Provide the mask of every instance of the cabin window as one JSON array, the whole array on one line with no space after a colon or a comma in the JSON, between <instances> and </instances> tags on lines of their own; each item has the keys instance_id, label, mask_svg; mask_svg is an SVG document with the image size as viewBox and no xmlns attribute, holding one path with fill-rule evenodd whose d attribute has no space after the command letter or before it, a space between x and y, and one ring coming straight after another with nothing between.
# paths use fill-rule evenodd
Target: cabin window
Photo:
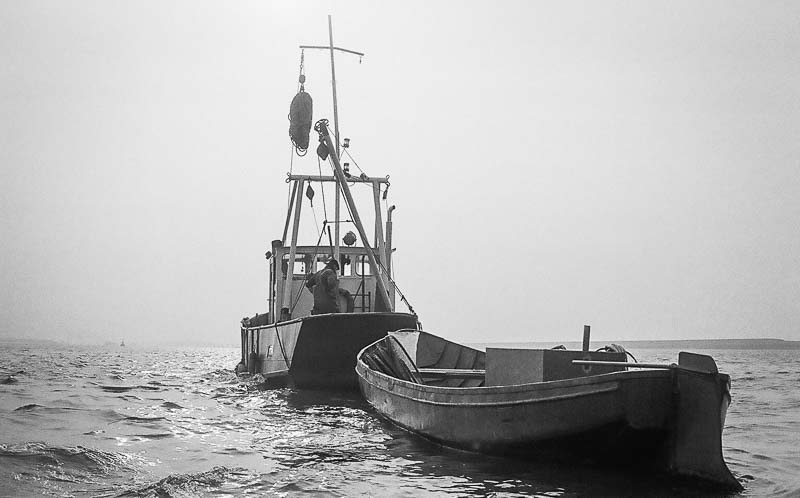
<instances>
[{"instance_id":1,"label":"cabin window","mask_svg":"<svg viewBox=\"0 0 800 498\"><path fill-rule=\"evenodd\" d=\"M328 262L331 258L327 255L317 255L316 257L315 268L315 272L317 272L323 270Z\"/></svg>"},{"instance_id":2,"label":"cabin window","mask_svg":"<svg viewBox=\"0 0 800 498\"><path fill-rule=\"evenodd\" d=\"M340 257L340 276L353 276L353 265L352 263L355 256L343 254Z\"/></svg>"},{"instance_id":3,"label":"cabin window","mask_svg":"<svg viewBox=\"0 0 800 498\"><path fill-rule=\"evenodd\" d=\"M355 271L356 275L363 276L368 276L372 274L371 268L368 257L365 255L358 255L355 259Z\"/></svg>"},{"instance_id":4,"label":"cabin window","mask_svg":"<svg viewBox=\"0 0 800 498\"><path fill-rule=\"evenodd\" d=\"M296 253L293 271L293 275L305 275L309 273L311 265L310 264L312 258L311 255L301 254L303 253ZM288 268L289 254L285 254L283 258L283 267L284 269Z\"/></svg>"},{"instance_id":5,"label":"cabin window","mask_svg":"<svg viewBox=\"0 0 800 498\"><path fill-rule=\"evenodd\" d=\"M340 269L339 276L353 276L353 255L341 254L340 257ZM315 271L319 271L322 270L330 259L329 255L318 255L315 264Z\"/></svg>"},{"instance_id":6,"label":"cabin window","mask_svg":"<svg viewBox=\"0 0 800 498\"><path fill-rule=\"evenodd\" d=\"M298 253L296 255L294 275L304 275L313 272L317 272L322 270L330 259L330 256L326 254L308 255ZM354 266L353 262L356 260L356 256L343 253L340 257L340 276L354 276ZM288 265L289 256L284 254L283 261L283 266L284 272ZM368 260L365 260L366 270L366 275L370 275L369 265ZM313 265L309 263L313 261Z\"/></svg>"}]
</instances>

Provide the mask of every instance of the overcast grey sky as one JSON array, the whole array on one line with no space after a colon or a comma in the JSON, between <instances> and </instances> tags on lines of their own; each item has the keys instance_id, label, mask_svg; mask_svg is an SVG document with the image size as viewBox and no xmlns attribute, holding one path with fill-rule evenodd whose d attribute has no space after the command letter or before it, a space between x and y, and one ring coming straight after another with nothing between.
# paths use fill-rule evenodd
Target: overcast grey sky
<instances>
[{"instance_id":1,"label":"overcast grey sky","mask_svg":"<svg viewBox=\"0 0 800 498\"><path fill-rule=\"evenodd\" d=\"M286 115L297 85L300 44L327 44L327 14L333 14L335 44L367 53L365 57L337 57L341 130L360 166L372 176L392 175L396 280L430 332L465 341L579 341L583 324L592 324L594 340L776 337L800 341L800 3L792 1L382 2L4 1L0 3L0 336L39 336L74 341L196 341L238 344L238 320L266 309L266 248L283 230L290 154ZM317 118L331 117L328 56L323 52L306 52L306 72ZM294 161L294 171L316 172L316 160Z\"/></svg>"}]
</instances>

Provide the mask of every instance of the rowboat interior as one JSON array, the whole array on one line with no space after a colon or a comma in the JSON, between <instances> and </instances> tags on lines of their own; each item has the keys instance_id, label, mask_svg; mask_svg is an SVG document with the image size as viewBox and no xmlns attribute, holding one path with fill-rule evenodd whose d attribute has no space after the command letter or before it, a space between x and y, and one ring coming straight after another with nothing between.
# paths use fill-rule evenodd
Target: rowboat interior
<instances>
[{"instance_id":1,"label":"rowboat interior","mask_svg":"<svg viewBox=\"0 0 800 498\"><path fill-rule=\"evenodd\" d=\"M376 343L361 356L362 360L374 370L399 379L423 385L443 387L481 387L504 386L537 382L562 380L627 370L626 351L572 351L563 349L535 350L500 348L488 348L485 352L423 331L410 329L391 332L387 340ZM587 365L573 364L572 360L595 361L599 364ZM618 362L620 365L605 365L598 362Z\"/></svg>"}]
</instances>

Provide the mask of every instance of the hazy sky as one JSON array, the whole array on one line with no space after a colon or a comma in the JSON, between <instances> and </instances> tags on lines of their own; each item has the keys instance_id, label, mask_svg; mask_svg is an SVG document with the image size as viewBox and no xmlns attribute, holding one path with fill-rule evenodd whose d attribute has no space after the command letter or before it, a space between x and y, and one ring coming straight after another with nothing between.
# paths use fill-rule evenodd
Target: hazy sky
<instances>
[{"instance_id":1,"label":"hazy sky","mask_svg":"<svg viewBox=\"0 0 800 498\"><path fill-rule=\"evenodd\" d=\"M76 341L193 341L238 344L238 320L266 309L266 248L283 230L290 154L286 114L296 88L301 44L327 44L327 14L333 14L335 44L367 53L365 57L337 56L340 126L359 165L371 176L392 175L396 280L429 331L460 341L580 341L583 324L591 324L595 340L776 337L800 341L800 3L795 1L457 2L157 2L0 0L0 336L30 336ZM307 88L315 101L315 117L332 119L328 53L306 51ZM313 154L294 164L294 172L316 172ZM307 203L304 222L314 226Z\"/></svg>"}]
</instances>

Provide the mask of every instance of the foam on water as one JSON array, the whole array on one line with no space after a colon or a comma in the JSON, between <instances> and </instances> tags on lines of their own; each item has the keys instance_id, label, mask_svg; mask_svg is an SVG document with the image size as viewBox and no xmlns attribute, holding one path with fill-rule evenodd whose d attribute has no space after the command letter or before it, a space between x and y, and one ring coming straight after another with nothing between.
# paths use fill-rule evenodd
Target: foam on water
<instances>
[{"instance_id":1,"label":"foam on water","mask_svg":"<svg viewBox=\"0 0 800 498\"><path fill-rule=\"evenodd\" d=\"M520 496L708 496L704 493L664 479L643 479L605 469L516 461L444 449L401 431L377 417L359 398L288 390L264 390L259 378L238 379L231 370L238 360L239 348L144 350L132 348L55 348L3 345L0 351L0 481L11 496L36 494L109 496L290 495L309 492L337 496L418 496L430 494ZM721 368L733 376L733 398L724 435L725 456L732 470L746 487L744 495L800 494L800 395L794 387L800 370L800 351L720 351L712 352ZM643 350L634 352L640 361L674 362L678 351Z\"/></svg>"}]
</instances>

